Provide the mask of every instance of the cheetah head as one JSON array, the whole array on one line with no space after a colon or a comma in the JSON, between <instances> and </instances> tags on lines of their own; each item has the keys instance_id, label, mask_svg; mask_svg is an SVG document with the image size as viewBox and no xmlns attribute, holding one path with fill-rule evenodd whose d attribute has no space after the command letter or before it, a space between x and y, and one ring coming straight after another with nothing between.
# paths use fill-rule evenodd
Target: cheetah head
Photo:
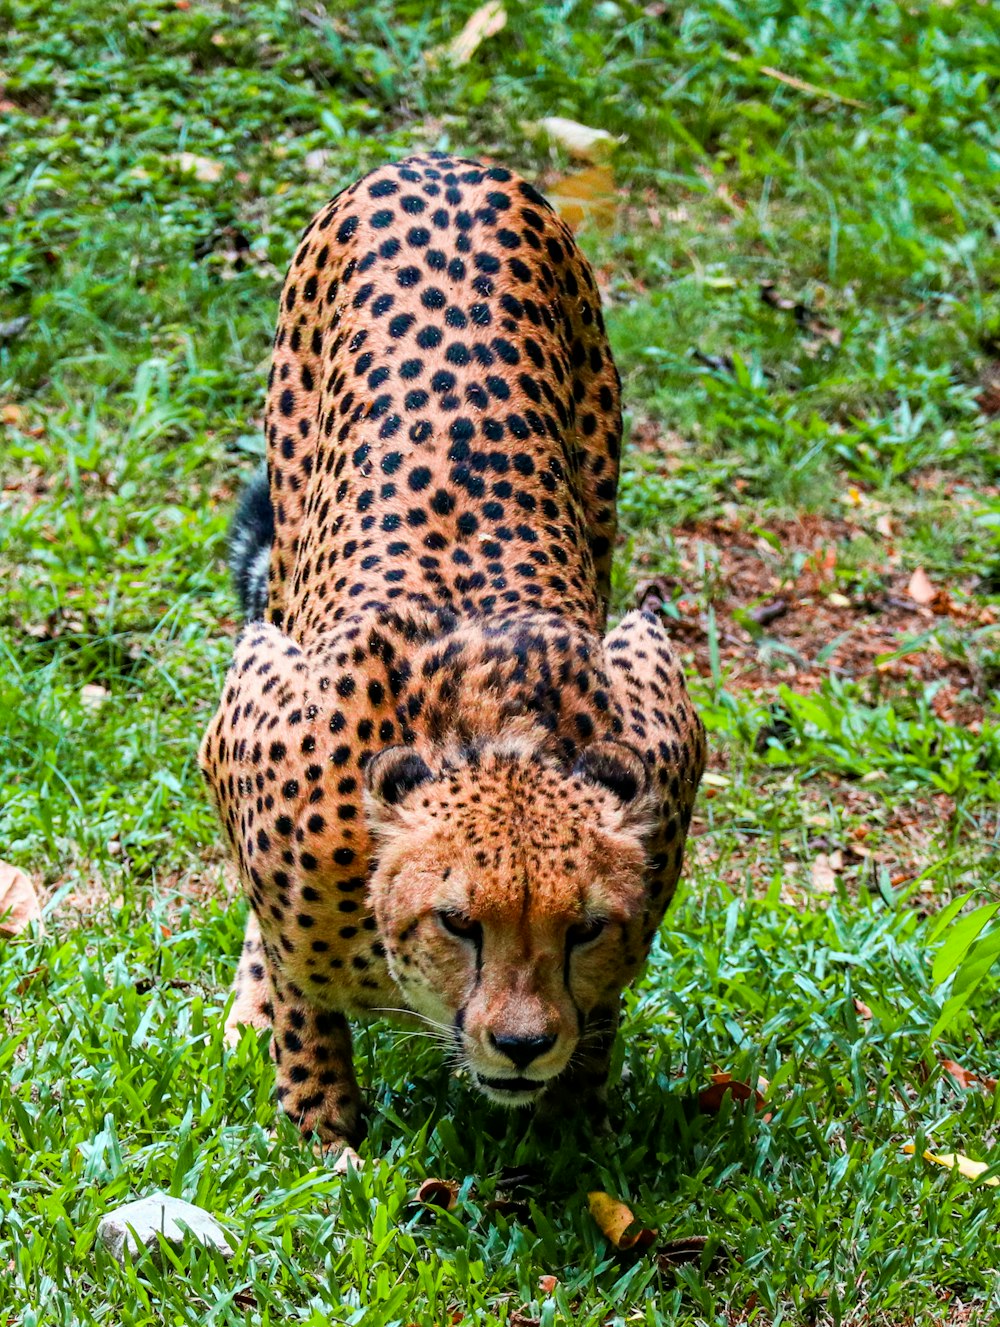
<instances>
[{"instance_id":1,"label":"cheetah head","mask_svg":"<svg viewBox=\"0 0 1000 1327\"><path fill-rule=\"evenodd\" d=\"M389 747L368 763L365 804L377 847L370 895L393 976L410 1007L445 1030L474 1084L489 1097L508 1106L530 1104L570 1063L593 1017L613 1006L642 961L644 842L650 825L651 803L645 764L631 747L613 740L591 743L570 771L543 754L539 743L524 736L471 749L422 754L409 747Z\"/></svg>"}]
</instances>

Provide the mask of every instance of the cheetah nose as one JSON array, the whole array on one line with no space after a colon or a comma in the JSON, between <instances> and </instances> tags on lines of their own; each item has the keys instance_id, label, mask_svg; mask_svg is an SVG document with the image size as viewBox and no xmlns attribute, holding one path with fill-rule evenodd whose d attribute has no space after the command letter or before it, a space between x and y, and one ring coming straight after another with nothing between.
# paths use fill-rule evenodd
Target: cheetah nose
<instances>
[{"instance_id":1,"label":"cheetah nose","mask_svg":"<svg viewBox=\"0 0 1000 1327\"><path fill-rule=\"evenodd\" d=\"M490 1032L490 1041L493 1047L509 1058L520 1069L524 1069L537 1058L549 1050L555 1043L557 1039L555 1035L521 1036L498 1035Z\"/></svg>"}]
</instances>

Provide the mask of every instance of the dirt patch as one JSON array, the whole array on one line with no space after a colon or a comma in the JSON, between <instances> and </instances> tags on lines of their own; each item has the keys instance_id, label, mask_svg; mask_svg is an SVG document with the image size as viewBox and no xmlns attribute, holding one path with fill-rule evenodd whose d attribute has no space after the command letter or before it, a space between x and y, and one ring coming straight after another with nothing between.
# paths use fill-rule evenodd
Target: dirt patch
<instances>
[{"instance_id":1,"label":"dirt patch","mask_svg":"<svg viewBox=\"0 0 1000 1327\"><path fill-rule=\"evenodd\" d=\"M769 693L779 681L805 692L815 689L831 673L850 679L875 679L880 692L891 691L893 684L944 682L932 702L941 719L967 724L979 720L996 679L982 676L973 656L962 657L960 642L963 632L996 623L996 609L975 602L970 585L936 586L928 576L903 567L894 545L889 517L879 516L883 532L875 539L850 521L807 515L793 521L771 521L747 528L720 519L677 531L673 540L679 561L678 573L639 581L636 602L664 615L673 638L690 651L696 671L707 678L718 665L729 689ZM865 559L852 566L851 543L864 538ZM952 649L941 648L951 636Z\"/></svg>"}]
</instances>

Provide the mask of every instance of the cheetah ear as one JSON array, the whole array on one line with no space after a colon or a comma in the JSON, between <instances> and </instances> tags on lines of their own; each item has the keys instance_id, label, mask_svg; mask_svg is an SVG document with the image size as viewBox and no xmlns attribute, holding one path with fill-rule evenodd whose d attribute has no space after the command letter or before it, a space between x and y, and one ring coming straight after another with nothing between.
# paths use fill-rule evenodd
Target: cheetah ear
<instances>
[{"instance_id":1,"label":"cheetah ear","mask_svg":"<svg viewBox=\"0 0 1000 1327\"><path fill-rule=\"evenodd\" d=\"M581 753L573 769L574 775L611 793L621 805L625 813L625 823L648 821L650 808L650 782L644 761L634 748L624 743L613 741L598 741L590 744Z\"/></svg>"},{"instance_id":2,"label":"cheetah ear","mask_svg":"<svg viewBox=\"0 0 1000 1327\"><path fill-rule=\"evenodd\" d=\"M367 763L365 774L366 790L375 804L376 812L395 806L402 802L411 791L432 777L432 771L426 763L412 748L401 745L394 745L382 750Z\"/></svg>"}]
</instances>

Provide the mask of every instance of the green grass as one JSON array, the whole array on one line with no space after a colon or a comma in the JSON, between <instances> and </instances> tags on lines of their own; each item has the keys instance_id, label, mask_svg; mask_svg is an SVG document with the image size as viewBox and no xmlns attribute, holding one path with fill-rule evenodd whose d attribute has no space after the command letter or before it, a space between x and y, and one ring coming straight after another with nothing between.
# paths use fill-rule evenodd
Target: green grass
<instances>
[{"instance_id":1,"label":"green grass","mask_svg":"<svg viewBox=\"0 0 1000 1327\"><path fill-rule=\"evenodd\" d=\"M0 322L28 317L27 331L0 343L0 856L32 872L46 896L46 937L5 943L0 954L0 1324L321 1323L837 1324L934 1322L970 1303L983 1324L997 1319L994 1192L902 1154L904 1141L994 1161L1000 1094L960 1090L936 1065L941 1054L988 1073L1000 1058L1000 1015L987 982L935 1046L929 1039L951 985L933 986L925 919L957 893L994 887L1000 834L1000 634L990 617L1000 605L1000 427L977 403L983 369L1000 344L1000 133L994 108L1000 22L993 6L728 0L685 7L508 1L509 23L458 70L424 57L459 32L472 0L322 5L0 0ZM220 835L200 788L194 755L227 665L236 611L221 558L234 493L260 452L264 378L281 274L314 208L363 169L417 147L492 154L546 185L573 166L529 127L555 113L625 136L614 157L620 221L580 236L600 275L633 438L623 476L616 610L625 609L639 580L665 575L702 616L694 692L711 730L714 772L697 814L687 882L628 1007L613 1139L578 1133L548 1144L471 1096L425 1042L378 1026L359 1035L359 1064L371 1103L370 1169L336 1177L272 1114L272 1067L253 1036L224 1052L220 1026L245 914L224 880ZM732 673L720 615L729 568L725 529L761 530L761 565L777 584L799 575L811 550L771 533L796 517L830 528L837 572L821 592L876 599L921 566L965 614L918 619L891 671L852 677L831 665L832 638L803 661L818 682L796 688L779 635L754 629L761 684L748 691ZM238 1252L229 1266L192 1251L164 1270L116 1267L94 1244L103 1211L158 1187L203 1204L226 1223ZM614 1191L665 1238L710 1237L700 1264L614 1254L585 1212L588 1189ZM767 1111L699 1115L692 1102L714 1068L771 1081ZM419 1210L411 1199L428 1174L462 1182L453 1212ZM768 280L840 334L819 336L759 295ZM923 660L969 676L951 719ZM840 862L832 894L813 883L819 856ZM181 152L205 160L213 181L184 170ZM494 1201L523 1170L516 1208Z\"/></svg>"}]
</instances>

